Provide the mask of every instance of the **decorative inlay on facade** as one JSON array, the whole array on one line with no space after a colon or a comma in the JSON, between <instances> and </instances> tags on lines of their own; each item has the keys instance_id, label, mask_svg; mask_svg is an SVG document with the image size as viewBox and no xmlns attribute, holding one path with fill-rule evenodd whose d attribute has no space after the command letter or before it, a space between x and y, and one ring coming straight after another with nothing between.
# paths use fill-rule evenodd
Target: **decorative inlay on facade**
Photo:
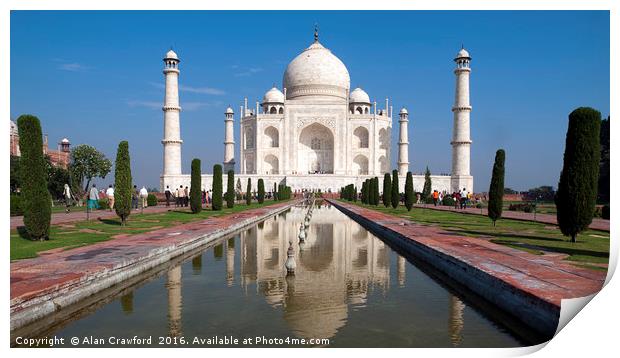
<instances>
[{"instance_id":1,"label":"decorative inlay on facade","mask_svg":"<svg viewBox=\"0 0 620 358\"><path fill-rule=\"evenodd\" d=\"M336 118L332 117L298 117L296 123L297 129L301 129L310 124L317 123L321 124L329 128L334 129L336 128Z\"/></svg>"}]
</instances>

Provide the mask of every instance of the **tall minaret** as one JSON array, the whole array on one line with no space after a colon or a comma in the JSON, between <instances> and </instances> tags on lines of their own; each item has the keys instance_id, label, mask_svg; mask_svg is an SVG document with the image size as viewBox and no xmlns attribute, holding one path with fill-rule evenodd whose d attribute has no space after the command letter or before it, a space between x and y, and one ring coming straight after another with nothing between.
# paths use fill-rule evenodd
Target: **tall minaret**
<instances>
[{"instance_id":1,"label":"tall minaret","mask_svg":"<svg viewBox=\"0 0 620 358\"><path fill-rule=\"evenodd\" d=\"M452 110L454 114L453 125L453 134L451 144L453 148L452 153L452 190L459 190L464 188L468 191L473 192L473 179L470 174L470 148L472 142L470 138L470 114L472 107L470 106L469 93L470 62L471 58L468 52L463 47L458 53L454 60L456 64L456 68L454 72L456 76L456 84L455 101Z\"/></svg>"},{"instance_id":2,"label":"tall minaret","mask_svg":"<svg viewBox=\"0 0 620 358\"><path fill-rule=\"evenodd\" d=\"M164 158L163 175L179 175L182 173L181 166L181 146L182 142L180 134L180 111L178 90L179 64L180 60L174 50L169 50L163 60L165 65L163 72L165 76L165 93L164 104L162 108L164 112L164 138L162 142L164 149Z\"/></svg>"},{"instance_id":3,"label":"tall minaret","mask_svg":"<svg viewBox=\"0 0 620 358\"><path fill-rule=\"evenodd\" d=\"M398 146L399 144L399 149L398 168L399 176L407 175L409 169L408 150L408 113L407 109L403 107L400 111L399 116L399 126L400 136Z\"/></svg>"},{"instance_id":4,"label":"tall minaret","mask_svg":"<svg viewBox=\"0 0 620 358\"><path fill-rule=\"evenodd\" d=\"M225 112L225 138L224 143L225 147L223 167L225 174L232 170L234 171L235 164L234 155L234 131L233 120L234 112L232 108L228 107Z\"/></svg>"}]
</instances>

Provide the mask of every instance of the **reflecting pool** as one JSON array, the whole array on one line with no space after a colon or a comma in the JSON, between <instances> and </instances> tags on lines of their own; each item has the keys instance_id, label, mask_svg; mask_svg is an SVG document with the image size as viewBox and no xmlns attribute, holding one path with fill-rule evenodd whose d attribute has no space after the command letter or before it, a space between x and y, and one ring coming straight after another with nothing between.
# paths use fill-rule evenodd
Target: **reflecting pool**
<instances>
[{"instance_id":1,"label":"reflecting pool","mask_svg":"<svg viewBox=\"0 0 620 358\"><path fill-rule=\"evenodd\" d=\"M58 317L24 328L20 334L42 336L103 338L103 346L111 345L107 337L152 337L151 345L156 346L163 341L157 337L177 337L163 340L171 346L181 345L181 336L186 346L216 346L213 342L226 337L240 340L238 346L256 347L256 337L278 338L284 341L272 341L274 346L300 346L298 339L329 339L313 343L309 346L350 347L510 347L536 344L507 319L479 299L445 282L422 265L410 261L334 207L323 205L313 211L304 242L300 244L298 235L308 209L300 205L231 237L223 239L188 256L174 260L127 284L102 293L63 318ZM285 266L290 240L296 267L295 274L287 276ZM252 344L243 344L245 338L252 338Z\"/></svg>"}]
</instances>

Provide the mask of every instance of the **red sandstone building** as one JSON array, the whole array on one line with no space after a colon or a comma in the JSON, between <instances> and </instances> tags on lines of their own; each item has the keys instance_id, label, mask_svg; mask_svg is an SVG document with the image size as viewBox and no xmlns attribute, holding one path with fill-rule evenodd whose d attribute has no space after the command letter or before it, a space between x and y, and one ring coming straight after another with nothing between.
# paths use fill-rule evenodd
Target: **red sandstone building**
<instances>
[{"instance_id":1,"label":"red sandstone building","mask_svg":"<svg viewBox=\"0 0 620 358\"><path fill-rule=\"evenodd\" d=\"M70 159L70 143L67 138L63 138L58 144L58 150L53 150L49 149L47 135L44 135L43 142L43 153L49 157L52 165L66 169L68 166ZM17 126L15 122L11 120L10 139L10 156L21 156L19 145L19 136Z\"/></svg>"}]
</instances>

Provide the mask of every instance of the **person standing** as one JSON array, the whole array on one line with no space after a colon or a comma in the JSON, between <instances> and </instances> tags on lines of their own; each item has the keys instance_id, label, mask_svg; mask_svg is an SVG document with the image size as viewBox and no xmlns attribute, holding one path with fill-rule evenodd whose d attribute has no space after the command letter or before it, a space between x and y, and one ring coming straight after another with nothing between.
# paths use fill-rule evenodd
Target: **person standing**
<instances>
[{"instance_id":1,"label":"person standing","mask_svg":"<svg viewBox=\"0 0 620 358\"><path fill-rule=\"evenodd\" d=\"M172 194L170 190L168 185L167 184L165 192L166 202L166 206L169 207L170 205L170 201Z\"/></svg>"},{"instance_id":2,"label":"person standing","mask_svg":"<svg viewBox=\"0 0 620 358\"><path fill-rule=\"evenodd\" d=\"M70 207L72 203L72 195L71 190L68 184L64 184L63 196L64 196L65 201L66 213L69 213L70 211Z\"/></svg>"},{"instance_id":3,"label":"person standing","mask_svg":"<svg viewBox=\"0 0 620 358\"><path fill-rule=\"evenodd\" d=\"M99 197L99 193L96 187L96 184L93 184L89 193L87 207L88 209L99 208L98 203Z\"/></svg>"},{"instance_id":4,"label":"person standing","mask_svg":"<svg viewBox=\"0 0 620 358\"><path fill-rule=\"evenodd\" d=\"M434 206L437 206L439 198L439 192L436 190L434 190L432 194Z\"/></svg>"},{"instance_id":5,"label":"person standing","mask_svg":"<svg viewBox=\"0 0 620 358\"><path fill-rule=\"evenodd\" d=\"M178 198L177 200L179 208L184 206L184 190L182 185L177 189L178 193Z\"/></svg>"},{"instance_id":6,"label":"person standing","mask_svg":"<svg viewBox=\"0 0 620 358\"><path fill-rule=\"evenodd\" d=\"M147 208L147 202L148 192L147 190L144 186L140 189L139 194L141 201L141 207L143 210L146 206Z\"/></svg>"},{"instance_id":7,"label":"person standing","mask_svg":"<svg viewBox=\"0 0 620 358\"><path fill-rule=\"evenodd\" d=\"M466 209L467 199L467 193L466 188L462 188L464 189L460 192L460 199L461 209Z\"/></svg>"},{"instance_id":8,"label":"person standing","mask_svg":"<svg viewBox=\"0 0 620 358\"><path fill-rule=\"evenodd\" d=\"M114 189L112 185L109 185L108 189L106 190L107 200L108 198L109 211L112 211L114 208L115 200L114 193Z\"/></svg>"}]
</instances>

